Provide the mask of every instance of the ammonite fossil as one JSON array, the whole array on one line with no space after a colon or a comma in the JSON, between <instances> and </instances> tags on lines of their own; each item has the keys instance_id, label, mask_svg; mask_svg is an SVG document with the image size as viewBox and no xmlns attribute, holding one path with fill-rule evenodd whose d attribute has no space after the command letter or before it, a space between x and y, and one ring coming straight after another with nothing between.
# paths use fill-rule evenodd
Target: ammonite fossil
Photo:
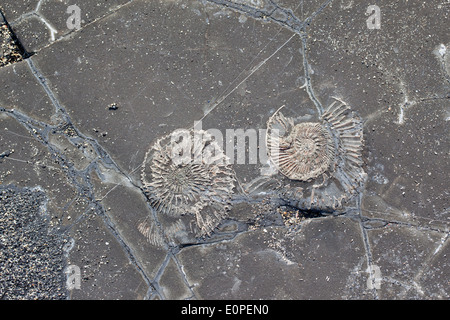
<instances>
[{"instance_id":1,"label":"ammonite fossil","mask_svg":"<svg viewBox=\"0 0 450 320\"><path fill-rule=\"evenodd\" d=\"M326 128L319 123L309 122L305 122L294 125L293 119L286 119L281 112L271 118L270 127L276 122L282 125L283 130L283 134L276 137L272 128L268 137L268 152L272 161L280 172L290 179L297 180L308 181L317 177L322 174L329 168L333 161L335 151L333 142L330 134ZM279 139L275 142L274 138Z\"/></svg>"},{"instance_id":2,"label":"ammonite fossil","mask_svg":"<svg viewBox=\"0 0 450 320\"><path fill-rule=\"evenodd\" d=\"M354 196L361 187L365 179L366 175L362 167L363 162L362 158L363 136L361 121L344 101L336 99L331 104L316 121L306 120L297 120L302 118L285 117L280 109L268 120L266 141L268 154L271 161L281 174L290 180L283 189L282 197L290 204L303 209L334 212L343 207L343 201L348 200Z\"/></svg>"},{"instance_id":3,"label":"ammonite fossil","mask_svg":"<svg viewBox=\"0 0 450 320\"><path fill-rule=\"evenodd\" d=\"M144 191L152 207L161 215L176 219L186 215L192 216L192 223L195 227L194 233L196 237L202 237L210 234L226 215L229 208L229 202L234 186L234 174L222 149L215 141L211 135L205 131L197 130L177 130L156 141L150 148L145 156L141 177ZM140 224L139 230L150 239L155 239L155 228ZM166 234L169 238L171 234Z\"/></svg>"}]
</instances>

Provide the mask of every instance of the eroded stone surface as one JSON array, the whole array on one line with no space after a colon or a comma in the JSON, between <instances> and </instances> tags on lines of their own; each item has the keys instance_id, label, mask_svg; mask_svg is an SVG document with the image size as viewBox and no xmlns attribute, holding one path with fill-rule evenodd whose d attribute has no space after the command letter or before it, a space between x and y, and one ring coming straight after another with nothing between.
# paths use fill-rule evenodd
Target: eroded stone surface
<instances>
[{"instance_id":1,"label":"eroded stone surface","mask_svg":"<svg viewBox=\"0 0 450 320\"><path fill-rule=\"evenodd\" d=\"M16 62L22 61L23 57L23 51L19 43L12 32L11 29L4 18L0 7L0 67L6 66Z\"/></svg>"},{"instance_id":2,"label":"eroded stone surface","mask_svg":"<svg viewBox=\"0 0 450 320\"><path fill-rule=\"evenodd\" d=\"M65 285L64 269L66 265L66 260L64 254L64 248L68 240L60 231L52 229L49 225L49 218L46 208L47 197L41 188L30 189L21 189L12 185L2 186L0 188L0 228L1 232L0 239L0 275L2 280L0 284L1 299L9 300L64 299L68 294Z\"/></svg>"},{"instance_id":3,"label":"eroded stone surface","mask_svg":"<svg viewBox=\"0 0 450 320\"><path fill-rule=\"evenodd\" d=\"M45 192L50 225L72 239L66 253L67 263L81 267L81 289L67 292L71 299L376 299L446 299L448 295L448 186L444 172L448 172L449 69L448 8L440 1L405 3L377 2L382 12L381 29L367 29L367 1L332 0L328 1L218 1L107 1L97 6L91 1L79 1L82 22L79 30L67 29L69 1L4 1L1 6L24 47L37 53L32 57L0 69L0 182L20 188L42 188ZM250 158L251 145L243 143L244 157L238 158L236 133L256 137L257 150L266 143L264 133L269 119L281 108L284 115L301 122L320 121L320 117L335 100L344 101L360 118L364 145L357 168L367 173L367 179L351 192L351 201L330 217L323 206L308 207L301 204L312 199L312 192L295 199L285 189L297 183L285 175L275 174L264 151ZM189 215L160 218L146 196L140 175L147 150L160 138L180 128L201 130L215 129L223 135L223 147L236 180L228 211L202 239L182 235L177 243L162 237L157 246L144 236L152 230L178 232L179 225L190 226ZM323 182L314 177L309 183L317 187ZM339 188L327 190L334 196Z\"/></svg>"}]
</instances>

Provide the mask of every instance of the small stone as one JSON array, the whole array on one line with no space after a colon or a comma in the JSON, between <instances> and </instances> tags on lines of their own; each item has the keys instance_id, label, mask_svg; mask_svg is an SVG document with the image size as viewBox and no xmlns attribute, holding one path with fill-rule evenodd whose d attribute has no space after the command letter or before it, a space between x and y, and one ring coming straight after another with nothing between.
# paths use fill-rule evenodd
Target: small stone
<instances>
[{"instance_id":1,"label":"small stone","mask_svg":"<svg viewBox=\"0 0 450 320\"><path fill-rule=\"evenodd\" d=\"M115 103L113 103L108 106L108 110L118 110L119 108L117 104Z\"/></svg>"}]
</instances>

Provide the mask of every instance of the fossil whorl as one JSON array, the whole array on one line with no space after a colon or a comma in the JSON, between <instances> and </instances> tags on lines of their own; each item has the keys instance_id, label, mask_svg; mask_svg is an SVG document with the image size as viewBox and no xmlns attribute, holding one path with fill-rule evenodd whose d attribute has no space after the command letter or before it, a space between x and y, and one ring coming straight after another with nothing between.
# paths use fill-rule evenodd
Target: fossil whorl
<instances>
[{"instance_id":1,"label":"fossil whorl","mask_svg":"<svg viewBox=\"0 0 450 320\"><path fill-rule=\"evenodd\" d=\"M336 174L340 175L340 179L347 192L351 192L358 191L359 187L363 184L366 175L362 167L363 163L363 159L362 155L363 149L363 128L361 119L352 112L350 107L346 103L336 99L326 110L321 117L322 121L328 125L333 133L340 151L336 155Z\"/></svg>"},{"instance_id":2,"label":"fossil whorl","mask_svg":"<svg viewBox=\"0 0 450 320\"><path fill-rule=\"evenodd\" d=\"M195 233L197 237L208 236L227 214L230 198L233 192L234 184L234 174L228 161L221 148L209 133L199 130L177 130L172 133L163 137L155 142L145 155L141 178L143 189L152 207L161 214L176 218L186 215L192 215L194 224L196 228ZM145 233L149 235L150 228Z\"/></svg>"},{"instance_id":3,"label":"fossil whorl","mask_svg":"<svg viewBox=\"0 0 450 320\"><path fill-rule=\"evenodd\" d=\"M270 119L268 126L267 147L269 156L274 164L281 173L290 179L295 180L308 181L317 177L325 172L330 166L334 158L334 144L327 129L319 123L309 122L305 122L293 125L293 119L286 119L281 112ZM276 123L280 124L282 130L278 129L278 135L273 128Z\"/></svg>"},{"instance_id":4,"label":"fossil whorl","mask_svg":"<svg viewBox=\"0 0 450 320\"><path fill-rule=\"evenodd\" d=\"M361 188L365 179L366 175L362 167L363 162L362 157L363 139L362 122L345 102L335 98L331 104L316 121L306 120L297 120L302 118L292 118L284 116L279 110L268 120L266 141L269 158L274 165L282 175L289 179L290 183L285 185L282 197L290 203L302 209L311 209L331 212L342 207L344 201L354 196Z\"/></svg>"}]
</instances>

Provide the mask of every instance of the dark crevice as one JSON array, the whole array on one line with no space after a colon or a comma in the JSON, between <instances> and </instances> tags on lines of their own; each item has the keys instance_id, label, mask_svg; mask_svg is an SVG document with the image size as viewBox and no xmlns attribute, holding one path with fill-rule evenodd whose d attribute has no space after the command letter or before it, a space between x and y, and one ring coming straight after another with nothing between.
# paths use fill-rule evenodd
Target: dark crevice
<instances>
[{"instance_id":1,"label":"dark crevice","mask_svg":"<svg viewBox=\"0 0 450 320\"><path fill-rule=\"evenodd\" d=\"M2 28L0 38L1 36L1 48L0 67L9 65L13 63L21 61L27 59L33 55L34 55L34 52L28 52L24 47L12 28L8 22L0 7L0 27Z\"/></svg>"}]
</instances>

